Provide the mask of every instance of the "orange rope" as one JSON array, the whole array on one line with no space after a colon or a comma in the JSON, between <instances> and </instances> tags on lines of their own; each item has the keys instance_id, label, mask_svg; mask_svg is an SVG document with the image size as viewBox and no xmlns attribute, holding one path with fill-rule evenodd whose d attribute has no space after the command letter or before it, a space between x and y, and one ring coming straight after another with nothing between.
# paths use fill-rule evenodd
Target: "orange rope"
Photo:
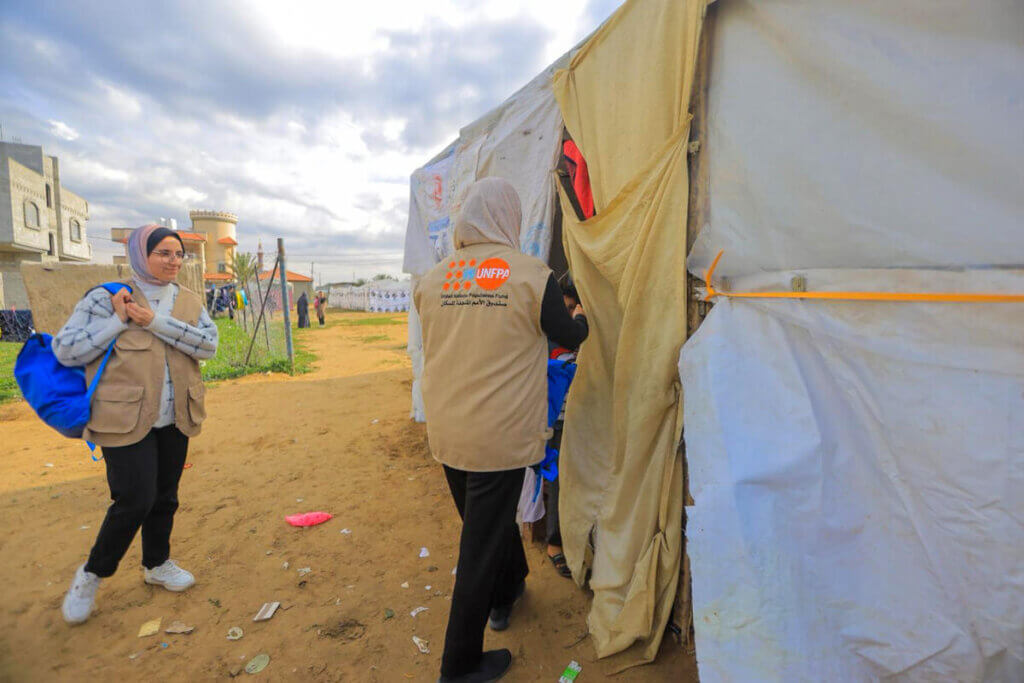
<instances>
[{"instance_id":1,"label":"orange rope","mask_svg":"<svg viewBox=\"0 0 1024 683\"><path fill-rule=\"evenodd\" d=\"M838 300L865 301L971 303L1024 303L1024 294L966 293L878 292L852 291L818 292L794 292L790 291L760 292L727 292L716 290L712 284L712 277L725 250L718 253L705 275L708 290L703 300L708 301L717 296L733 298L760 298Z\"/></svg>"}]
</instances>

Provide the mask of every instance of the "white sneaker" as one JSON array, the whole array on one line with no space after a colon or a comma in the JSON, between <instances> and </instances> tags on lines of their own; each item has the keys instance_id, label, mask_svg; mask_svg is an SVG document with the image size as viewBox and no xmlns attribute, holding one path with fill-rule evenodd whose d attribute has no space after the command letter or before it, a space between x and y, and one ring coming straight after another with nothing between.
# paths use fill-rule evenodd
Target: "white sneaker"
<instances>
[{"instance_id":1,"label":"white sneaker","mask_svg":"<svg viewBox=\"0 0 1024 683\"><path fill-rule=\"evenodd\" d=\"M86 571L84 563L76 571L62 605L62 613L66 622L70 624L79 624L85 622L90 615L94 605L95 596L101 581L100 577L91 572Z\"/></svg>"},{"instance_id":2,"label":"white sneaker","mask_svg":"<svg viewBox=\"0 0 1024 683\"><path fill-rule=\"evenodd\" d=\"M169 559L159 566L152 569L144 569L144 581L149 584L162 586L170 591L177 592L185 591L195 583L195 578L191 573L179 567L174 561Z\"/></svg>"}]
</instances>

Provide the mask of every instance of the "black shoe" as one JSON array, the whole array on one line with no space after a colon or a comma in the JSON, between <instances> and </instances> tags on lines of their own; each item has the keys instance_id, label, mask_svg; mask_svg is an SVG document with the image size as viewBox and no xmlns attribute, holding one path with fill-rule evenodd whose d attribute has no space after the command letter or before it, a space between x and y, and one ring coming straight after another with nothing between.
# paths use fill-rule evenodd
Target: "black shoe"
<instances>
[{"instance_id":1,"label":"black shoe","mask_svg":"<svg viewBox=\"0 0 1024 683\"><path fill-rule=\"evenodd\" d=\"M511 613L514 607L525 592L525 580L522 581L517 589L513 602L505 606L493 608L490 612L489 619L489 626L494 631L505 631L509 626Z\"/></svg>"},{"instance_id":2,"label":"black shoe","mask_svg":"<svg viewBox=\"0 0 1024 683\"><path fill-rule=\"evenodd\" d=\"M510 668L512 660L512 653L507 649L484 651L476 669L460 676L452 677L441 676L437 683L488 683L499 680Z\"/></svg>"}]
</instances>

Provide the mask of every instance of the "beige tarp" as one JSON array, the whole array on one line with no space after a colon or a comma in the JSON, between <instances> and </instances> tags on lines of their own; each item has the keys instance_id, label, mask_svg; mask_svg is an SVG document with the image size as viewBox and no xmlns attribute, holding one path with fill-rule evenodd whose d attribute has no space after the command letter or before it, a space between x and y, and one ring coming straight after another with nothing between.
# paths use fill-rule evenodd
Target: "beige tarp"
<instances>
[{"instance_id":1,"label":"beige tarp","mask_svg":"<svg viewBox=\"0 0 1024 683\"><path fill-rule=\"evenodd\" d=\"M685 336L685 232L688 190L686 155L689 127L688 107L705 4L703 0L630 0L574 56L569 68L555 74L554 89L568 129L588 161L598 215L580 224L563 195L565 249L591 324L591 335L581 352L578 375L570 392L560 468L561 485L560 508L565 554L578 582L589 565L594 599L588 623L600 658L620 653L625 666L655 658L675 597L681 562L682 464L677 451L681 425L681 399L676 364ZM587 549L593 529L594 551Z\"/></svg>"}]
</instances>

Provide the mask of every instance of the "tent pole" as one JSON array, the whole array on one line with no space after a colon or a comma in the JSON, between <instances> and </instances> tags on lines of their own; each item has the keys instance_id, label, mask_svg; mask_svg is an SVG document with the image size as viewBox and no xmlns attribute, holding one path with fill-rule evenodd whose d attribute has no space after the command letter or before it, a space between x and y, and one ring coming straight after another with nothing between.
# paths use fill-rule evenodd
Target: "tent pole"
<instances>
[{"instance_id":1,"label":"tent pole","mask_svg":"<svg viewBox=\"0 0 1024 683\"><path fill-rule=\"evenodd\" d=\"M288 296L287 277L284 242L282 237L277 239L278 251L279 274L281 279L282 307L286 346L289 363L290 372L294 374L294 351L291 326L290 325L290 304Z\"/></svg>"},{"instance_id":2,"label":"tent pole","mask_svg":"<svg viewBox=\"0 0 1024 683\"><path fill-rule=\"evenodd\" d=\"M711 67L712 42L717 4L707 5L699 45L690 104L691 122L688 156L689 188L686 234L686 253L689 254L699 233L707 223L709 216L709 165L707 149L709 72ZM677 642L691 653L696 652L693 632L692 579L686 541L687 506L693 505L694 501L689 491L688 470L685 442L681 435L679 450L683 468L683 554L680 579L670 627ZM708 310L708 303L699 300L696 288L701 281L687 273L687 292L683 314L687 321L687 339L696 332Z\"/></svg>"}]
</instances>

